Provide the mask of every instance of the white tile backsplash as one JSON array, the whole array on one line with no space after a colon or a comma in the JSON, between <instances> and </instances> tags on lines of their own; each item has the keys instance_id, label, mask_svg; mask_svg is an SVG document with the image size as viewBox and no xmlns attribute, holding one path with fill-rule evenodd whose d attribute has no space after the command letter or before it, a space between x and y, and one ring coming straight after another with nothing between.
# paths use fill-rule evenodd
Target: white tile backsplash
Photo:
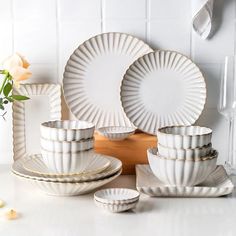
<instances>
[{"instance_id":1,"label":"white tile backsplash","mask_svg":"<svg viewBox=\"0 0 236 236\"><path fill-rule=\"evenodd\" d=\"M150 18L152 19L161 18L166 19L170 19L177 18L175 19L186 18L190 18L191 14L191 1L189 0L149 0L149 6Z\"/></svg>"},{"instance_id":2,"label":"white tile backsplash","mask_svg":"<svg viewBox=\"0 0 236 236\"><path fill-rule=\"evenodd\" d=\"M58 14L60 19L63 20L69 20L76 21L82 18L95 18L100 19L101 15L101 1L103 0L58 0Z\"/></svg>"},{"instance_id":3,"label":"white tile backsplash","mask_svg":"<svg viewBox=\"0 0 236 236\"><path fill-rule=\"evenodd\" d=\"M106 20L104 23L104 32L121 32L134 35L134 36L138 37L143 40L146 40L146 24L144 21L140 20L126 20L128 21L122 20Z\"/></svg>"},{"instance_id":4,"label":"white tile backsplash","mask_svg":"<svg viewBox=\"0 0 236 236\"><path fill-rule=\"evenodd\" d=\"M56 0L42 0L38 1L30 0L13 0L13 7L14 19L17 20L28 20L28 21L32 20L47 21L53 19L55 20L56 16Z\"/></svg>"},{"instance_id":5,"label":"white tile backsplash","mask_svg":"<svg viewBox=\"0 0 236 236\"><path fill-rule=\"evenodd\" d=\"M19 52L27 57L31 64L32 77L28 82L47 83L61 82L65 64L71 54L82 42L91 37L102 32L117 31L132 34L150 43L151 47L159 49L167 49L179 51L192 57L197 63L204 74L206 79L208 94L207 104L198 124L214 128L213 144L220 152L220 160L224 159L227 148L227 140L228 124L218 112L216 108L219 94L219 84L223 59L228 54L235 54L235 21L236 5L235 0L215 0L213 28L215 33L211 39L204 41L191 31L191 0L87 0L0 0L1 13L0 20L1 35L0 40L0 62L14 51ZM1 132L9 139L0 147L7 155L1 156L0 163L11 161L12 155L11 136L8 131L12 129L10 120L7 124L0 122ZM69 113L64 105L63 117L68 119Z\"/></svg>"},{"instance_id":6,"label":"white tile backsplash","mask_svg":"<svg viewBox=\"0 0 236 236\"><path fill-rule=\"evenodd\" d=\"M46 23L35 21L20 21L14 23L14 50L26 56L31 63L56 63L57 59L57 40L56 27L56 23L50 21Z\"/></svg>"},{"instance_id":7,"label":"white tile backsplash","mask_svg":"<svg viewBox=\"0 0 236 236\"><path fill-rule=\"evenodd\" d=\"M124 0L126 1L118 0L102 0L104 1L103 10L104 8L104 13L103 13L105 18L122 18L120 19L129 18L138 18L145 19L146 17L146 0L136 0Z\"/></svg>"},{"instance_id":8,"label":"white tile backsplash","mask_svg":"<svg viewBox=\"0 0 236 236\"><path fill-rule=\"evenodd\" d=\"M159 49L171 50L178 51L184 54L189 55L190 53L190 37L191 27L190 22L181 20L176 20L171 19L165 20L161 19L163 20L152 20L149 24L148 36L151 47Z\"/></svg>"}]
</instances>

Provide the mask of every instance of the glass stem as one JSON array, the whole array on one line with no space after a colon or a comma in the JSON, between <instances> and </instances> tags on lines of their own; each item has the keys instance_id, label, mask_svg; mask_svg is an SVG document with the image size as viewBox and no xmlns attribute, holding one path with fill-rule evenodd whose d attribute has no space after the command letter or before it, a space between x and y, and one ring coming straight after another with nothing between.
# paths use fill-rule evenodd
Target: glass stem
<instances>
[{"instance_id":1,"label":"glass stem","mask_svg":"<svg viewBox=\"0 0 236 236\"><path fill-rule=\"evenodd\" d=\"M234 117L232 118L230 118L229 123L228 144L228 160L226 162L228 163L226 163L230 169L233 168L235 163L234 162L234 153L235 155L234 148Z\"/></svg>"}]
</instances>

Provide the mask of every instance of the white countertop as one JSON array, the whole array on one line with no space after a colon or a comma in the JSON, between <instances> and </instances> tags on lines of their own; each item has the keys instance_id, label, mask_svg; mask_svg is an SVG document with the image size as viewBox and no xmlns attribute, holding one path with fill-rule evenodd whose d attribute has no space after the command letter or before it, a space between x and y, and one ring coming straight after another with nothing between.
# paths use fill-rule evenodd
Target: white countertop
<instances>
[{"instance_id":1,"label":"white countertop","mask_svg":"<svg viewBox=\"0 0 236 236\"><path fill-rule=\"evenodd\" d=\"M111 236L122 235L139 235L182 236L205 236L232 236L236 235L236 191L232 195L227 197L198 199L188 198L151 198L142 194L139 203L135 210L131 212L116 214L106 212L101 209L96 207L93 201L93 194L74 197L57 197L47 196L29 183L13 176L10 171L10 165L0 165L0 198L6 202L6 206L0 209L0 235L5 236L26 236L30 235L35 236L39 235L48 236L62 236L107 235ZM105 187L126 187L135 188L135 176L127 176L121 176ZM13 208L22 214L18 220L10 221L5 219L4 214L9 208Z\"/></svg>"}]
</instances>

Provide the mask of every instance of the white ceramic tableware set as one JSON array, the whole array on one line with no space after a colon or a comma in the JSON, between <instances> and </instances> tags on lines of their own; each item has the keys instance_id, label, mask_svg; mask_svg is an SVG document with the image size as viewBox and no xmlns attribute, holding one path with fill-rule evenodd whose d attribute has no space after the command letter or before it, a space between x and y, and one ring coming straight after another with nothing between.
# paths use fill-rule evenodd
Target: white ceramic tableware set
<instances>
[{"instance_id":1,"label":"white ceramic tableware set","mask_svg":"<svg viewBox=\"0 0 236 236\"><path fill-rule=\"evenodd\" d=\"M122 188L111 188L109 189L105 189L95 192L94 197L95 204L99 207L111 212L115 213L122 212L132 209L136 206L139 200L140 195L138 191L132 189Z\"/></svg>"},{"instance_id":2,"label":"white ceramic tableware set","mask_svg":"<svg viewBox=\"0 0 236 236\"><path fill-rule=\"evenodd\" d=\"M122 170L122 165L121 161L113 157L107 156L94 152L93 148L94 142L93 136L94 132L94 125L91 123L83 121L65 121L52 121L41 123L41 141L42 153L37 155L21 158L14 163L11 170L17 175L31 180L35 184L42 190L47 193L52 195L63 196L80 195L91 191L111 181L120 175Z\"/></svg>"},{"instance_id":3,"label":"white ceramic tableware set","mask_svg":"<svg viewBox=\"0 0 236 236\"><path fill-rule=\"evenodd\" d=\"M203 182L216 168L216 163L218 155L218 152L212 148L211 143L212 130L208 128L197 126L171 126L159 129L157 134L158 138L158 148L152 148L147 151L150 167L156 177L166 184L173 186L194 186Z\"/></svg>"}]
</instances>

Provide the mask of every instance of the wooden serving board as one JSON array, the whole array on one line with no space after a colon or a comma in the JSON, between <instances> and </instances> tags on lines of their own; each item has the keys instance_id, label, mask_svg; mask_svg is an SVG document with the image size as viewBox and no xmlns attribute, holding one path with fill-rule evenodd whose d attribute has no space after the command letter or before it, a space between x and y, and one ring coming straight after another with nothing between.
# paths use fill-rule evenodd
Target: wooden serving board
<instances>
[{"instance_id":1,"label":"wooden serving board","mask_svg":"<svg viewBox=\"0 0 236 236\"><path fill-rule=\"evenodd\" d=\"M154 136L143 133L139 132L141 133L136 133L128 138L122 141L111 141L95 132L95 151L103 154L113 156L121 160L123 164L123 170L122 174L135 174L135 165L138 164L146 164L148 163L147 158L147 149L151 147L155 147L157 144L157 140L156 136Z\"/></svg>"}]
</instances>

